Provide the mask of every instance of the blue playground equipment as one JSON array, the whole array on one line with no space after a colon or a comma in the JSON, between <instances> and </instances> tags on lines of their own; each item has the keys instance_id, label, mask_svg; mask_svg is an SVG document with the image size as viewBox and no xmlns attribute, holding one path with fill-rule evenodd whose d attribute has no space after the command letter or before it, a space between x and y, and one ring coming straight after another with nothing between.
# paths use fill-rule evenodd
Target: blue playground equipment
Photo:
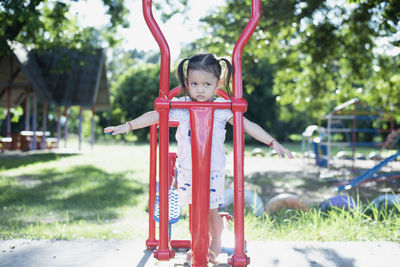
<instances>
[{"instance_id":1,"label":"blue playground equipment","mask_svg":"<svg viewBox=\"0 0 400 267\"><path fill-rule=\"evenodd\" d=\"M375 179L379 177L383 177L387 178L392 176L400 176L400 172L395 172L382 175L377 173L381 168L385 166L390 162L394 160L399 156L400 156L400 151L399 149L396 153L388 157L383 160L378 164L372 168L362 173L362 174L355 178L343 184L338 185L337 188L339 192L344 190L348 190L365 181Z\"/></svg>"},{"instance_id":2,"label":"blue playground equipment","mask_svg":"<svg viewBox=\"0 0 400 267\"><path fill-rule=\"evenodd\" d=\"M353 159L353 168L356 155L356 148L361 146L381 147L385 144L381 140L387 138L390 133L393 132L394 124L393 116L389 112L385 112L367 105L356 98L354 98L334 108L335 109L320 119L318 126L314 125L309 126L303 134L303 141L302 148L305 148L305 139L307 136L309 141L318 139L319 142L314 143L314 150L317 165L323 167L329 167L330 163L329 160L333 160L332 153L332 147L346 148L350 148L352 153L351 159ZM319 132L318 138L312 138L313 132Z\"/></svg>"}]
</instances>

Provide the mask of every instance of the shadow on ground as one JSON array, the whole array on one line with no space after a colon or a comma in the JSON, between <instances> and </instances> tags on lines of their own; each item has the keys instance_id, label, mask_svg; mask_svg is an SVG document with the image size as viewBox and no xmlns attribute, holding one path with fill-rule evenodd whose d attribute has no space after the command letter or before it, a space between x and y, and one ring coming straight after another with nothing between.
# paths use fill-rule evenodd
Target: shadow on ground
<instances>
[{"instance_id":1,"label":"shadow on ground","mask_svg":"<svg viewBox=\"0 0 400 267\"><path fill-rule=\"evenodd\" d=\"M306 261L312 266L326 266L327 264L331 266L343 266L350 267L354 266L355 259L350 258L346 258L338 254L336 250L329 248L310 248L304 247L306 248L293 248L294 251L301 254L305 261ZM321 257L324 262L321 262Z\"/></svg>"},{"instance_id":2,"label":"shadow on ground","mask_svg":"<svg viewBox=\"0 0 400 267\"><path fill-rule=\"evenodd\" d=\"M68 153L39 153L37 154L28 154L6 155L0 155L0 170L7 170L41 162L46 162L51 161L58 160L65 157L70 157L75 156L80 154Z\"/></svg>"},{"instance_id":3,"label":"shadow on ground","mask_svg":"<svg viewBox=\"0 0 400 267\"><path fill-rule=\"evenodd\" d=\"M38 222L44 223L63 222L73 223L82 220L89 221L110 220L118 218L118 208L126 205L135 206L140 202L147 187L147 185L128 177L133 173L110 173L91 165L78 165L63 171L56 169L45 169L36 174L20 176L9 179L7 184L0 184L0 205L2 212L0 219L0 227L24 228Z\"/></svg>"}]
</instances>

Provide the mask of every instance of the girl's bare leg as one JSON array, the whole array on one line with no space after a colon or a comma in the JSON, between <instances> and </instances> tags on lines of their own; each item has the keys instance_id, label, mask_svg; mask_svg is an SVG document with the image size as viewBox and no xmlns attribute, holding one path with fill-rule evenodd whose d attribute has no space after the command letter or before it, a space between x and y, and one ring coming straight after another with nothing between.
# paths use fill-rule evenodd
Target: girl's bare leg
<instances>
[{"instance_id":1,"label":"girl's bare leg","mask_svg":"<svg viewBox=\"0 0 400 267\"><path fill-rule=\"evenodd\" d=\"M223 220L219 214L218 209L210 209L210 225L209 229L211 237L210 248L210 262L215 263L216 263L216 257L221 251L221 236L223 229Z\"/></svg>"}]
</instances>

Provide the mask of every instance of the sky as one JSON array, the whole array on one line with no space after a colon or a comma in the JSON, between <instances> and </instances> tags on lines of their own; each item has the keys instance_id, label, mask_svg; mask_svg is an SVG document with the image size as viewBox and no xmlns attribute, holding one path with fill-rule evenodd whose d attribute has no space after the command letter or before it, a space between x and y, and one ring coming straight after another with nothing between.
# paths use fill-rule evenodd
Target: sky
<instances>
[{"instance_id":1,"label":"sky","mask_svg":"<svg viewBox=\"0 0 400 267\"><path fill-rule=\"evenodd\" d=\"M171 62L176 61L182 46L202 36L199 27L199 19L207 14L214 8L223 4L225 0L189 0L190 9L188 13L188 20L185 21L182 15L177 14L164 25L160 19L160 15L153 7L153 15L156 20L168 43L171 53ZM130 23L130 27L126 29L119 29L118 33L125 38L122 45L125 50L131 50L135 49L146 51L154 50L158 52L159 48L145 22L142 11L142 0L124 0L131 13L126 17ZM106 9L103 5L101 0L89 0L85 1L79 1L72 4L71 9L72 14L78 14L79 22L83 26L88 26L99 27L103 26L107 23L109 18L105 15Z\"/></svg>"}]
</instances>

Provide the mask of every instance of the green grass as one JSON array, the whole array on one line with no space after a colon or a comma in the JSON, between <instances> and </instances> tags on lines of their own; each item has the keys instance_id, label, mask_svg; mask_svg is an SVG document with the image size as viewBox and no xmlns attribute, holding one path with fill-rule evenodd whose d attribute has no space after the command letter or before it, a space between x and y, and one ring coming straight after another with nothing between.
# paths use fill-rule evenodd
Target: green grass
<instances>
[{"instance_id":1,"label":"green grass","mask_svg":"<svg viewBox=\"0 0 400 267\"><path fill-rule=\"evenodd\" d=\"M125 238L129 236L144 236L146 211L146 200L148 189L148 177L147 173L148 149L146 145L116 145L112 146L98 146L92 151L82 154L34 154L22 156L1 157L0 170L0 238L4 239L13 238L61 238L66 239L81 238Z\"/></svg>"},{"instance_id":2,"label":"green grass","mask_svg":"<svg viewBox=\"0 0 400 267\"><path fill-rule=\"evenodd\" d=\"M385 209L380 211L374 207L367 209L373 211L369 213L365 212L360 208L350 211L339 209L332 210L328 213L324 213L315 208L311 209L307 211L291 210L282 211L274 216L265 216L261 218L257 218L250 214L246 218L246 229L248 238L253 239L285 240L298 241L298 240L309 241L400 241L400 234L398 230L400 226L400 205L391 209Z\"/></svg>"},{"instance_id":3,"label":"green grass","mask_svg":"<svg viewBox=\"0 0 400 267\"><path fill-rule=\"evenodd\" d=\"M96 145L93 150L88 149L83 153L46 153L15 155L10 156L0 155L0 239L23 238L68 239L88 238L103 239L127 239L146 238L148 219L147 211L148 191L148 171L149 149L147 144L129 144L115 143L110 145ZM344 240L378 240L399 241L400 218L397 206L397 212L380 213L376 210L367 215L359 210L351 212L339 210L324 214L314 209L305 212L287 210L274 216L255 217L251 214L246 215L246 239L335 241ZM173 226L173 234L175 238L188 237L188 220L184 215L177 226ZM246 154L250 153L253 147L246 147ZM232 151L231 147L227 150Z\"/></svg>"}]
</instances>

